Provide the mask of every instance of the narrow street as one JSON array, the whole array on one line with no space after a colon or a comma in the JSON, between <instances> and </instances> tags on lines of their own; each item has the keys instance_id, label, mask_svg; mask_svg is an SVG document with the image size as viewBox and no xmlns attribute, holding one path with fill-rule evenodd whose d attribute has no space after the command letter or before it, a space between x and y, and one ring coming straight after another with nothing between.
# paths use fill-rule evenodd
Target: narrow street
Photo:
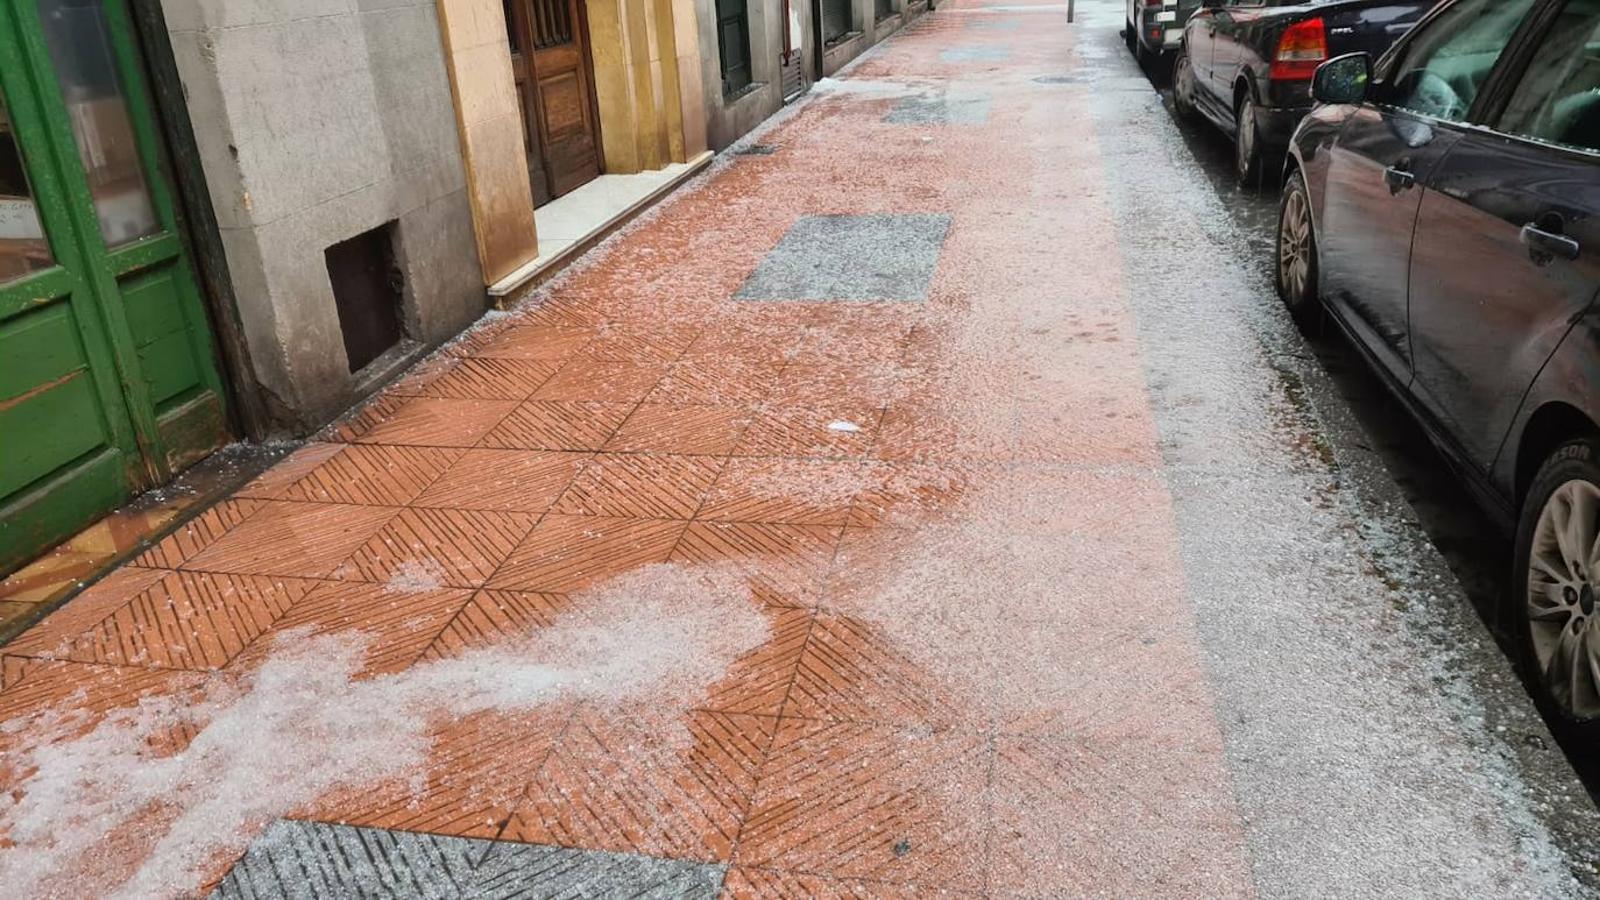
<instances>
[{"instance_id":1,"label":"narrow street","mask_svg":"<svg viewBox=\"0 0 1600 900\"><path fill-rule=\"evenodd\" d=\"M1206 177L1221 165L1198 128L1181 129L1121 44L1122 4L1082 0L1070 25L1062 3L950 0L720 154L704 173L516 305L487 318L263 475L1 648L0 879L11 897L649 896L1566 897L1600 893L1600 813L1479 615L1502 547L1484 544L1422 447L1333 341L1308 346L1273 296L1268 259L1276 203Z\"/></svg>"}]
</instances>

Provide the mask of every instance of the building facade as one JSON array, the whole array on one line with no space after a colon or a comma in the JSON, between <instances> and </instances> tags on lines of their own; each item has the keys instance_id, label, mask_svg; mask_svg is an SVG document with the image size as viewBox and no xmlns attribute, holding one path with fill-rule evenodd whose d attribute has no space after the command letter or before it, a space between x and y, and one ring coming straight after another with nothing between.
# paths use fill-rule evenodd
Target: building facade
<instances>
[{"instance_id":1,"label":"building facade","mask_svg":"<svg viewBox=\"0 0 1600 900\"><path fill-rule=\"evenodd\" d=\"M900 0L41 0L0 5L0 461L0 571L8 570L141 490L157 486L226 442L303 436L333 418L482 315L492 302L583 248L602 226L635 209L919 11Z\"/></svg>"},{"instance_id":2,"label":"building facade","mask_svg":"<svg viewBox=\"0 0 1600 900\"><path fill-rule=\"evenodd\" d=\"M697 0L704 78L703 84L708 143L713 150L722 150L803 93L820 78L830 76L902 26L927 11L926 0Z\"/></svg>"}]
</instances>

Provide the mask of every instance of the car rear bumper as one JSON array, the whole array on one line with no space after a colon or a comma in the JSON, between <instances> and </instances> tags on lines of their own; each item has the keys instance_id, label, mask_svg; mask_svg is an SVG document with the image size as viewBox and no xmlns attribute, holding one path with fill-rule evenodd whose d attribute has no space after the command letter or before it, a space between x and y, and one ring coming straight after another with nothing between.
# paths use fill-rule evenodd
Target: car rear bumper
<instances>
[{"instance_id":1,"label":"car rear bumper","mask_svg":"<svg viewBox=\"0 0 1600 900\"><path fill-rule=\"evenodd\" d=\"M1137 14L1137 40L1151 53L1174 54L1181 44L1183 36L1183 20L1187 16L1174 5L1166 8L1149 7L1142 10Z\"/></svg>"},{"instance_id":2,"label":"car rear bumper","mask_svg":"<svg viewBox=\"0 0 1600 900\"><path fill-rule=\"evenodd\" d=\"M1280 151L1287 148L1299 123L1311 109L1311 105L1297 106L1286 107L1256 107L1257 139L1264 145Z\"/></svg>"}]
</instances>

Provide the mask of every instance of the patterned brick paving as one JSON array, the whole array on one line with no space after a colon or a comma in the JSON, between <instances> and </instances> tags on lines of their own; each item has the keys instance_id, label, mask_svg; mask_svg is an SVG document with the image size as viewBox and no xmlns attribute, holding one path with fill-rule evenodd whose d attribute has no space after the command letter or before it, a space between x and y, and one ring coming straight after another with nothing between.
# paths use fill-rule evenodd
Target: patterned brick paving
<instances>
[{"instance_id":1,"label":"patterned brick paving","mask_svg":"<svg viewBox=\"0 0 1600 900\"><path fill-rule=\"evenodd\" d=\"M586 589L650 563L727 567L743 575L771 633L676 716L682 740L662 742L650 721L567 703L523 713L480 712L431 725L432 761L411 783L324 796L259 839L216 890L221 897L284 896L287 866L326 896L367 889L408 895L715 894L738 897L1237 895L1250 893L1238 822L1192 637L1165 494L1146 470L1159 458L1114 263L1088 282L1044 248L1017 247L1044 198L1080 193L1085 179L1030 152L1028 108L1048 103L1062 121L1083 116L1081 90L1033 83L1075 51L1058 8L1014 3L980 16L957 0L861 64L853 77L890 83L890 93L817 97L763 138L777 153L738 157L544 293L536 309L494 322L446 349L291 457L4 648L0 710L9 724L67 705L93 717L149 694L188 691L210 670L246 674L262 664L278 636L359 632L369 640L361 673L397 672L548 627ZM998 599L990 629L1038 651L1062 680L1029 708L996 710L861 608L874 588L859 575L916 552L974 491L1024 469L1036 476L1008 513L1006 546L1052 542L1063 599L1046 608ZM1127 339L1073 342L1061 321L966 329L1022 292L1060 286L1056 311ZM892 85L981 81L981 116L945 97L898 104ZM1104 606L1073 601L1114 596L1129 620L1107 623ZM0 732L5 745L27 741L27 727ZM1072 215L1105 216L1091 196ZM26 774L0 768L10 789Z\"/></svg>"}]
</instances>

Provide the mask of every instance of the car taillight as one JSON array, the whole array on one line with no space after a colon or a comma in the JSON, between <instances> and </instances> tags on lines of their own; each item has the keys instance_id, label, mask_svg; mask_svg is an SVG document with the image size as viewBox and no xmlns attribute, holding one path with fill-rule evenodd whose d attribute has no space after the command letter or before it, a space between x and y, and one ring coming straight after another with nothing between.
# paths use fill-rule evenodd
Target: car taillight
<instances>
[{"instance_id":1,"label":"car taillight","mask_svg":"<svg viewBox=\"0 0 1600 900\"><path fill-rule=\"evenodd\" d=\"M1158 6L1163 5L1164 0L1144 0L1143 5L1147 7Z\"/></svg>"},{"instance_id":2,"label":"car taillight","mask_svg":"<svg viewBox=\"0 0 1600 900\"><path fill-rule=\"evenodd\" d=\"M1324 22L1319 16L1293 24L1285 30L1279 41L1269 72L1270 79L1276 81L1308 80L1312 78L1317 67L1329 57Z\"/></svg>"}]
</instances>

